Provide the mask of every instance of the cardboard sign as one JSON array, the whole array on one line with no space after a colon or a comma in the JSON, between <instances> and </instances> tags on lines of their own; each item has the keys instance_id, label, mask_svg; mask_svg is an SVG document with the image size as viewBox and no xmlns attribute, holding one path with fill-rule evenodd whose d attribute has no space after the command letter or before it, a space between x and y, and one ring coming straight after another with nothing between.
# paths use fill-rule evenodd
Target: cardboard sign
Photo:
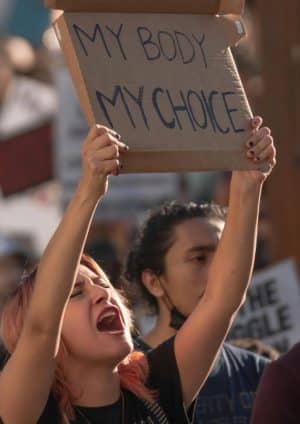
<instances>
[{"instance_id":1,"label":"cardboard sign","mask_svg":"<svg viewBox=\"0 0 300 424\"><path fill-rule=\"evenodd\" d=\"M275 347L282 352L286 351L294 344L300 341L300 291L299 280L293 260L288 260L261 272L257 273L253 278L248 292L246 301L235 319L233 326L229 334L229 339L235 339L248 337L257 338Z\"/></svg>"},{"instance_id":2,"label":"cardboard sign","mask_svg":"<svg viewBox=\"0 0 300 424\"><path fill-rule=\"evenodd\" d=\"M203 0L199 1L191 0L166 0L162 1L148 0L89 0L45 0L46 7L72 12L88 12L115 13L165 13L188 14L208 14L212 15L219 14L235 14L239 15L243 12L244 0Z\"/></svg>"},{"instance_id":3,"label":"cardboard sign","mask_svg":"<svg viewBox=\"0 0 300 424\"><path fill-rule=\"evenodd\" d=\"M250 169L255 167L246 159L244 144L249 135L249 120L251 112L229 48L244 35L244 28L240 18L169 14L139 14L71 13L67 12L60 17L55 25L56 33L61 45L82 105L89 123L101 123L118 131L131 149L123 160L124 172L192 171L220 169Z\"/></svg>"},{"instance_id":4,"label":"cardboard sign","mask_svg":"<svg viewBox=\"0 0 300 424\"><path fill-rule=\"evenodd\" d=\"M55 70L55 82L58 95L58 112L56 118L54 139L55 143L55 165L56 177L62 185L62 205L66 206L73 195L78 183L81 173L81 145L88 131L88 125L83 115L67 69L63 68ZM149 209L165 201L180 197L179 182L177 174L158 173L154 174L122 175L110 178L108 192L101 201L101 206L96 210L95 220L116 220L143 215Z\"/></svg>"}]
</instances>

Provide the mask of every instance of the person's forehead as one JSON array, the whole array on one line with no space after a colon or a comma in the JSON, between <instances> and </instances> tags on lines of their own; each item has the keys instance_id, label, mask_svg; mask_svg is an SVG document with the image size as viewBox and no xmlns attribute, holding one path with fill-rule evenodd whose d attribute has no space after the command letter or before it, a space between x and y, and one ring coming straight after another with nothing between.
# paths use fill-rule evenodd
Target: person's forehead
<instances>
[{"instance_id":1,"label":"person's forehead","mask_svg":"<svg viewBox=\"0 0 300 424\"><path fill-rule=\"evenodd\" d=\"M92 279L95 278L99 278L107 281L108 279L106 275L101 269L100 267L99 272L99 274L95 272L86 266L81 264L79 268L79 274L86 276Z\"/></svg>"},{"instance_id":2,"label":"person's forehead","mask_svg":"<svg viewBox=\"0 0 300 424\"><path fill-rule=\"evenodd\" d=\"M208 218L196 217L184 221L175 227L174 236L174 243L189 244L196 244L217 242L220 237L224 227L224 223L222 220L214 218Z\"/></svg>"}]
</instances>

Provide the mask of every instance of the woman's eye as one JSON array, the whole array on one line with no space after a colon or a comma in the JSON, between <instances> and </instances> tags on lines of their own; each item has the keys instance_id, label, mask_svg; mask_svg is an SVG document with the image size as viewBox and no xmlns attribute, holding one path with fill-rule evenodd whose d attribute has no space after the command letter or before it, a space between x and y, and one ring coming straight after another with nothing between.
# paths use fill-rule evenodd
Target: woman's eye
<instances>
[{"instance_id":1,"label":"woman's eye","mask_svg":"<svg viewBox=\"0 0 300 424\"><path fill-rule=\"evenodd\" d=\"M205 262L206 258L206 256L204 255L200 255L198 256L197 256L193 259L196 260L198 262Z\"/></svg>"},{"instance_id":2,"label":"woman's eye","mask_svg":"<svg viewBox=\"0 0 300 424\"><path fill-rule=\"evenodd\" d=\"M79 296L84 292L80 290L80 291L73 292L70 296L70 298L74 298Z\"/></svg>"}]
</instances>

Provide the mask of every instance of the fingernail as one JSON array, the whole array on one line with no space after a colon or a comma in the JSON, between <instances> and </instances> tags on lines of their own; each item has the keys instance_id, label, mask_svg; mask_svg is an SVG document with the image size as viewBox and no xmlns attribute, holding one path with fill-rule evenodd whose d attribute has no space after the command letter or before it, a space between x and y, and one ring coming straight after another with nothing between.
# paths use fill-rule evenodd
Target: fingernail
<instances>
[{"instance_id":1,"label":"fingernail","mask_svg":"<svg viewBox=\"0 0 300 424\"><path fill-rule=\"evenodd\" d=\"M96 128L99 129L101 128L101 125L100 124L96 124Z\"/></svg>"},{"instance_id":2,"label":"fingernail","mask_svg":"<svg viewBox=\"0 0 300 424\"><path fill-rule=\"evenodd\" d=\"M270 132L268 128L264 128L263 135L265 136L269 135Z\"/></svg>"},{"instance_id":3,"label":"fingernail","mask_svg":"<svg viewBox=\"0 0 300 424\"><path fill-rule=\"evenodd\" d=\"M125 149L126 151L130 150L130 147L127 145L125 145Z\"/></svg>"}]
</instances>

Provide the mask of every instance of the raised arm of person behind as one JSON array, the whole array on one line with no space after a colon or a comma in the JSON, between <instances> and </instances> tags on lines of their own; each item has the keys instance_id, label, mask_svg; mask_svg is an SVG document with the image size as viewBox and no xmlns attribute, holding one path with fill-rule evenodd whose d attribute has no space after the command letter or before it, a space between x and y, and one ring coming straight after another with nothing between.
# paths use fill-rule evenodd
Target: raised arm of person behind
<instances>
[{"instance_id":1,"label":"raised arm of person behind","mask_svg":"<svg viewBox=\"0 0 300 424\"><path fill-rule=\"evenodd\" d=\"M76 192L55 234L45 252L35 274L23 278L15 296L8 303L2 317L2 332L4 341L11 356L0 377L0 414L5 424L60 423L87 423L108 422L112 424L145 422L183 424L187 421L182 405L188 406L208 374L214 359L231 323L233 317L243 300L252 269L256 238L257 219L261 188L267 174L258 171L233 173L231 196L226 227L213 261L206 291L199 304L175 337L174 345L169 343L152 351L146 359L139 354L129 354L132 348L128 315L124 306L102 270L82 253L90 223L99 200L107 189L107 176L118 172L118 153L127 149L112 132L100 126L91 130L84 144L82 161L83 173ZM250 159L268 163L270 171L275 162L275 150L268 129L257 130L262 120L254 121L254 132L246 150ZM49 398L52 392L58 409L57 415ZM227 287L226 299L223 289L225 282ZM146 384L156 392L149 391ZM194 363L200 364L195 370Z\"/></svg>"}]
</instances>

